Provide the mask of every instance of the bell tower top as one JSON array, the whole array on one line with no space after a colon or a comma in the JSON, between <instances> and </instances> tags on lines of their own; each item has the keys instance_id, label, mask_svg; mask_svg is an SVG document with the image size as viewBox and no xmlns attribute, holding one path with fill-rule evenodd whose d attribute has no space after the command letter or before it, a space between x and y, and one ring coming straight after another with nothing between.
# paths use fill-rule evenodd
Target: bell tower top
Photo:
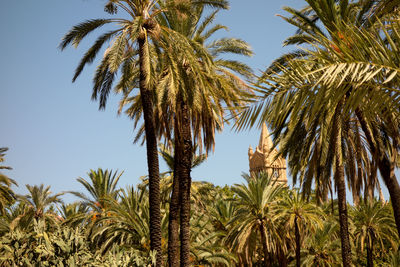
<instances>
[{"instance_id":1,"label":"bell tower top","mask_svg":"<svg viewBox=\"0 0 400 267\"><path fill-rule=\"evenodd\" d=\"M252 174L263 171L268 173L270 175L280 183L287 184L286 167L286 160L282 156L278 156L278 150L274 146L269 132L265 123L263 123L259 143L254 152L250 145L248 153L249 159L250 174Z\"/></svg>"}]
</instances>

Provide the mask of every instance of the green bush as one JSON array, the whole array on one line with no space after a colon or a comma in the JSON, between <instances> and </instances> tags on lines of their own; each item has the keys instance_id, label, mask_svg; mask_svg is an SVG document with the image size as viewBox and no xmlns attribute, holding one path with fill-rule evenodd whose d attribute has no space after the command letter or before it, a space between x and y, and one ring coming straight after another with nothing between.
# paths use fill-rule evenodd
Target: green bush
<instances>
[{"instance_id":1,"label":"green bush","mask_svg":"<svg viewBox=\"0 0 400 267\"><path fill-rule=\"evenodd\" d=\"M155 261L155 253L143 256L133 249L122 249L115 247L104 255L91 251L89 247L89 243L84 234L80 232L79 228L74 229L67 227L59 227L56 231L48 233L42 230L44 227L43 223L34 221L34 231L30 232L26 232L18 229L10 232L0 238L0 266L67 266L103 266L107 267L128 266L151 266Z\"/></svg>"}]
</instances>

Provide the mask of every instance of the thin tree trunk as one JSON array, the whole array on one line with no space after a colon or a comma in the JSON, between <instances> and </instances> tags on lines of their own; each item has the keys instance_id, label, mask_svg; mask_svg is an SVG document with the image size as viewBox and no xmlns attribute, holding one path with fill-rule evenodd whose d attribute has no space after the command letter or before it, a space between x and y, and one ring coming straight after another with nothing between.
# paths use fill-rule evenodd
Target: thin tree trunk
<instances>
[{"instance_id":1,"label":"thin tree trunk","mask_svg":"<svg viewBox=\"0 0 400 267\"><path fill-rule=\"evenodd\" d=\"M178 129L182 129L182 134L178 134L180 143L179 148L180 157L179 165L177 165L177 169L179 177L179 182L180 202L181 206L180 211L180 238L181 242L180 253L180 266L185 267L190 266L190 203L191 175L190 176L193 153L193 149L191 133L191 129L189 113L189 109L186 103L181 102L181 122Z\"/></svg>"},{"instance_id":2,"label":"thin tree trunk","mask_svg":"<svg viewBox=\"0 0 400 267\"><path fill-rule=\"evenodd\" d=\"M149 178L149 193L150 227L150 242L151 250L155 250L157 252L156 257L156 266L161 267L163 263L161 244L161 226L160 203L160 186L159 169L158 154L157 141L154 121L152 97L152 93L146 83L146 63L144 57L145 53L144 52L146 40L145 38L138 38L139 52L140 76L139 84L140 88L141 99L144 117L147 154L147 159Z\"/></svg>"},{"instance_id":3,"label":"thin tree trunk","mask_svg":"<svg viewBox=\"0 0 400 267\"><path fill-rule=\"evenodd\" d=\"M287 257L284 251L282 250L284 249L279 249L279 262L280 260L279 265L281 267L287 267L288 265L287 261Z\"/></svg>"},{"instance_id":4,"label":"thin tree trunk","mask_svg":"<svg viewBox=\"0 0 400 267\"><path fill-rule=\"evenodd\" d=\"M381 182L377 181L377 185L379 194L379 201L383 204L385 204L385 199L381 188L380 183Z\"/></svg>"},{"instance_id":5,"label":"thin tree trunk","mask_svg":"<svg viewBox=\"0 0 400 267\"><path fill-rule=\"evenodd\" d=\"M175 119L175 135L174 171L172 189L170 204L169 213L168 238L168 267L174 267L179 266L179 258L180 260L179 251L179 215L180 211L179 194L179 177L177 169L178 162L180 162L179 153L175 152L180 150L179 146L177 130L177 126L178 124Z\"/></svg>"},{"instance_id":6,"label":"thin tree trunk","mask_svg":"<svg viewBox=\"0 0 400 267\"><path fill-rule=\"evenodd\" d=\"M379 145L374 143L373 138L372 131L369 127L368 124L364 118L362 111L357 108L355 112L358 119L365 134L372 155L376 157L377 162L380 173L385 184L388 189L394 213L394 216L397 228L398 234L400 237L400 187L398 182L394 171L395 167L395 163L390 161L385 152Z\"/></svg>"},{"instance_id":7,"label":"thin tree trunk","mask_svg":"<svg viewBox=\"0 0 400 267\"><path fill-rule=\"evenodd\" d=\"M341 141L342 137L341 131L342 131L340 114L344 101L345 100L341 100L338 104L336 110L334 119L333 134L335 134L334 142L336 163L335 178L338 194L338 203L339 217L340 231L341 241L342 255L343 267L347 267L351 266L351 252L349 236L348 225L348 219L346 197L345 179L344 174L344 169L342 155L341 151L342 151Z\"/></svg>"},{"instance_id":8,"label":"thin tree trunk","mask_svg":"<svg viewBox=\"0 0 400 267\"><path fill-rule=\"evenodd\" d=\"M301 257L300 253L301 251L300 237L300 233L297 221L298 218L296 216L295 221L295 231L296 249L296 266L299 267L300 267L300 263Z\"/></svg>"},{"instance_id":9,"label":"thin tree trunk","mask_svg":"<svg viewBox=\"0 0 400 267\"><path fill-rule=\"evenodd\" d=\"M263 223L261 222L260 221L259 228L261 236L261 240L263 248L264 258L264 267L268 267L270 265L269 263L268 256L269 252L268 252L266 236L264 227L265 227Z\"/></svg>"},{"instance_id":10,"label":"thin tree trunk","mask_svg":"<svg viewBox=\"0 0 400 267\"><path fill-rule=\"evenodd\" d=\"M372 267L374 266L373 261L373 248L371 247L367 244L367 267Z\"/></svg>"},{"instance_id":11,"label":"thin tree trunk","mask_svg":"<svg viewBox=\"0 0 400 267\"><path fill-rule=\"evenodd\" d=\"M333 188L331 187L335 186L331 183L331 178L329 178L330 182L330 187L329 187L331 198L331 213L333 216L334 212L334 203L333 192Z\"/></svg>"}]
</instances>

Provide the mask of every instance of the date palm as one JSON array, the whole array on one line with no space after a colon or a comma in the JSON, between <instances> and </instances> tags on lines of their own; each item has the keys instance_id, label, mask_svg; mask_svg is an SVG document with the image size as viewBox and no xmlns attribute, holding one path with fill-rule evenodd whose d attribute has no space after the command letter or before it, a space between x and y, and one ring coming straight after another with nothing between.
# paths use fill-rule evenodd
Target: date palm
<instances>
[{"instance_id":1,"label":"date palm","mask_svg":"<svg viewBox=\"0 0 400 267\"><path fill-rule=\"evenodd\" d=\"M340 251L339 230L339 226L336 221L327 219L324 223L323 227L317 230L315 234L306 241L302 263L303 266L317 266L321 267L338 266L340 265Z\"/></svg>"},{"instance_id":2,"label":"date palm","mask_svg":"<svg viewBox=\"0 0 400 267\"><path fill-rule=\"evenodd\" d=\"M16 199L15 194L11 188L12 185L17 185L16 181L12 179L1 173L0 174L0 215L4 215L5 211L5 209L11 205L15 200ZM4 162L5 152L8 151L8 148L2 147L0 149L0 163ZM8 166L0 165L0 169L2 169L11 170L12 168Z\"/></svg>"},{"instance_id":3,"label":"date palm","mask_svg":"<svg viewBox=\"0 0 400 267\"><path fill-rule=\"evenodd\" d=\"M4 162L5 160L5 152L9 151L8 150L8 148L6 147L0 147L0 163ZM11 170L12 168L8 166L0 165L0 169L4 169Z\"/></svg>"},{"instance_id":4,"label":"date palm","mask_svg":"<svg viewBox=\"0 0 400 267\"><path fill-rule=\"evenodd\" d=\"M197 71L190 58L184 58L181 63L182 80L172 76L172 71L168 81L184 81L180 84L175 84L178 89L173 103L161 103L165 110L172 106L176 107L172 115L174 119L175 146L176 172L176 179L179 184L179 191L181 208L180 213L181 225L180 229L181 249L181 266L187 266L188 262L189 242L190 195L191 181L190 173L193 149L193 141L201 146L203 141L207 151L214 145L214 133L217 129L222 128L224 112L221 105L224 101L227 107L233 106L240 101L241 80L233 72L240 72L249 74L248 68L244 65L234 61L227 61L220 58L220 53L229 52L239 54L250 55L251 51L243 41L235 39L221 39L207 45L207 40L213 33L222 28L219 24L207 30L208 25L215 19L216 11L201 21L203 9L199 7L191 18L186 19L168 18L179 30L177 30L192 40L194 47L198 49L195 60L203 62L204 66ZM161 96L171 92L174 88L169 87ZM207 61L213 64L206 65Z\"/></svg>"},{"instance_id":5,"label":"date palm","mask_svg":"<svg viewBox=\"0 0 400 267\"><path fill-rule=\"evenodd\" d=\"M248 261L250 261L256 250L256 245L259 241L261 243L264 260L264 266L268 266L269 259L269 255L275 253L280 242L280 239L276 223L273 219L273 211L278 202L283 190L283 185L275 184L269 176L265 173L261 173L254 177L246 176L247 184L237 184L231 189L235 194L235 203L238 207L235 214L230 223L233 224L227 239L233 244L232 248L240 254L248 255Z\"/></svg>"},{"instance_id":6,"label":"date palm","mask_svg":"<svg viewBox=\"0 0 400 267\"><path fill-rule=\"evenodd\" d=\"M100 218L106 215L106 211L108 210L108 204L110 200L117 200L120 189L117 188L117 184L123 172L118 173L118 171L114 172L111 170L104 170L100 168L96 170L91 170L87 173L88 179L80 177L76 180L82 185L83 185L89 195L79 192L69 192L81 199L80 207L78 206L79 210L84 209L89 212L80 212L69 218L63 223L70 224L79 224L80 222L87 223L94 223Z\"/></svg>"},{"instance_id":7,"label":"date palm","mask_svg":"<svg viewBox=\"0 0 400 267\"><path fill-rule=\"evenodd\" d=\"M92 63L105 43L110 43L110 47L104 55L101 63L96 72L92 98L96 100L100 94L100 108L104 108L114 79L124 60L130 54L137 54L138 60L138 83L145 127L147 155L147 160L150 184L150 224L151 248L157 251L157 266L162 266L161 249L161 228L159 184L159 167L157 149L157 139L154 122L153 111L153 93L150 84L151 69L149 53L151 42L157 42L159 35L169 31L160 27L156 20L156 16L168 10L163 4L174 4L173 1L141 0L109 0L104 9L109 13L114 14L121 10L127 14L130 19L122 18L98 19L88 20L74 27L64 37L60 45L61 50L71 44L76 47L90 33L98 28L107 24L113 24L116 28L99 36L94 44L85 54L75 72L73 81L80 75L86 64Z\"/></svg>"},{"instance_id":8,"label":"date palm","mask_svg":"<svg viewBox=\"0 0 400 267\"><path fill-rule=\"evenodd\" d=\"M261 113L260 117L271 122L278 136L282 133L280 145L291 143L296 139L297 143L306 144L307 148L302 149L304 154L293 151L300 157L298 167L303 166L311 156L309 152L311 147L325 149L318 153L325 169L333 168L335 181L338 192L340 216L341 220L343 263L346 267L350 265L350 244L348 236L345 182L345 167L344 156L346 152L344 144L348 139L346 126L352 117L357 117L368 143L368 147L372 152L373 160L382 166L387 157L380 143L389 141L382 141L378 129L383 129L396 141L398 137L397 120L393 118L398 110L396 79L397 68L395 59L396 43L397 38L396 33L390 34L391 30L376 25L366 28L370 21L365 20L374 5L373 1L354 2L346 1L310 1L308 9L304 12L286 8L294 16L285 20L299 28L299 33L288 39L287 44L305 44L303 50L279 58L265 74L266 93L263 97L266 101L249 111L254 117ZM396 199L397 182L388 172L385 176L388 185L394 192L391 196ZM384 35L389 36L390 45L386 47ZM308 138L308 141L299 142L297 137ZM375 134L368 134L371 129L375 130ZM316 135L322 137L319 143ZM248 112L243 118L250 117ZM392 148L397 146L394 140ZM316 170L308 169L312 174ZM386 68L392 70L387 73ZM391 89L386 86L392 84ZM397 205L395 200L392 205ZM380 150L375 148L380 146Z\"/></svg>"},{"instance_id":9,"label":"date palm","mask_svg":"<svg viewBox=\"0 0 400 267\"><path fill-rule=\"evenodd\" d=\"M384 243L389 242L393 249L397 249L398 239L396 233L396 225L389 204L383 204L378 201L375 200L371 201L362 201L358 207L354 207L351 211L355 229L354 234L354 240L362 254L366 249L367 259L367 266L373 266L373 263L375 255L374 251L376 251L379 247L385 256L386 253Z\"/></svg>"},{"instance_id":10,"label":"date palm","mask_svg":"<svg viewBox=\"0 0 400 267\"><path fill-rule=\"evenodd\" d=\"M60 214L63 225L66 225L73 228L84 225L85 219L87 219L89 210L88 206L83 204L79 202L73 202L75 203L63 204L59 207L58 206L58 210Z\"/></svg>"},{"instance_id":11,"label":"date palm","mask_svg":"<svg viewBox=\"0 0 400 267\"><path fill-rule=\"evenodd\" d=\"M103 252L110 250L115 244L129 248L133 248L140 252L145 254L150 252L150 240L148 198L147 191L142 189L136 190L132 187L128 187L124 190L120 190L118 199L106 199L107 207L105 214L94 223L91 230L91 235L92 239L101 248ZM166 217L164 214L163 221L165 221ZM161 224L165 226L165 223ZM166 233L166 231L161 232Z\"/></svg>"},{"instance_id":12,"label":"date palm","mask_svg":"<svg viewBox=\"0 0 400 267\"><path fill-rule=\"evenodd\" d=\"M113 39L112 44L105 54L101 63L96 72L93 93L94 100L100 93L100 108L104 108L109 93L118 70L122 71L126 80L128 76L132 76L134 82L129 85L129 92L138 87L140 92L139 100L144 120L144 132L146 137L147 157L149 174L150 229L151 247L157 251L157 266L161 266L162 262L161 253L161 232L159 178L159 170L157 150L157 137L155 121L153 112L154 94L153 78L154 74L151 51L154 45L158 47L158 51L170 52L170 48L182 47L187 55L192 53L191 48L187 46L186 40L166 25L159 24L159 19L163 14L179 11L182 17L192 4L204 4L216 6L227 4L224 0L207 1L139 0L110 0L105 7L109 13L116 13L119 9L126 12L130 19L108 19L90 20L74 27L64 38L61 44L62 49L71 44L77 46L88 33L106 24L116 24L118 29L102 34L84 56L76 71L74 79L79 75L86 64L92 62L103 45ZM130 62L136 62L137 66L133 67L138 71L132 72ZM136 57L137 60L130 60ZM174 45L170 44L174 40Z\"/></svg>"},{"instance_id":13,"label":"date palm","mask_svg":"<svg viewBox=\"0 0 400 267\"><path fill-rule=\"evenodd\" d=\"M89 194L89 196L79 192L70 192L83 200L83 204L90 207L93 211L100 211L106 209L106 199L117 199L120 189L117 188L117 184L123 172L118 173L118 171L114 172L111 170L104 170L100 168L96 170L91 170L87 174L89 178L87 180L81 177L76 180L86 189Z\"/></svg>"},{"instance_id":14,"label":"date palm","mask_svg":"<svg viewBox=\"0 0 400 267\"><path fill-rule=\"evenodd\" d=\"M398 64L396 53L398 44L399 36L397 32L398 26L396 19L397 13L392 11L399 1L369 1L357 1L350 4L342 0L343 6L349 5L353 7L353 12L346 12L354 16L348 16L345 25L336 31L330 40L324 36L315 38L309 36L319 30L311 21L319 20L320 13L314 15L312 19L307 18L287 21L300 26L302 34L295 36L287 41L288 44L310 42L316 43L324 47L331 53L314 54L324 59L323 65L314 73L320 77L316 79L319 83L337 87L347 85L350 89L348 110L352 112L359 122L365 137L366 142L373 158L372 160L379 169L383 179L389 191L391 198L399 234L400 234L400 188L393 170L395 163L395 157L390 156L396 154L399 133L398 120L391 117L397 117L398 109ZM384 136L390 136L391 141ZM367 73L362 71L368 69Z\"/></svg>"},{"instance_id":15,"label":"date palm","mask_svg":"<svg viewBox=\"0 0 400 267\"><path fill-rule=\"evenodd\" d=\"M277 221L281 219L287 232L294 232L295 240L296 267L301 265L301 256L300 254L302 245L304 242L304 235L308 233L312 233L321 228L323 224L324 215L321 209L313 203L307 202L305 200L301 195L298 190L289 191L285 194L283 196L276 207L274 218Z\"/></svg>"},{"instance_id":16,"label":"date palm","mask_svg":"<svg viewBox=\"0 0 400 267\"><path fill-rule=\"evenodd\" d=\"M54 204L59 204L63 202L59 197L65 193L52 194L50 190L50 186L45 187L42 183L40 186L34 185L35 186L25 185L29 192L29 194L18 197L19 201L24 204L24 209L22 214L21 214L13 220L12 225L17 226L23 228L28 228L33 227L33 221L42 221L46 223L46 226L54 225L59 222L60 219L54 210Z\"/></svg>"},{"instance_id":17,"label":"date palm","mask_svg":"<svg viewBox=\"0 0 400 267\"><path fill-rule=\"evenodd\" d=\"M242 55L251 55L251 51L248 45L241 40L225 38L211 42L207 41L214 33L224 27L220 25L208 27L215 17L216 11L202 20L203 7L198 6L191 9L190 17L174 13L164 14L164 23L187 39L195 54L188 53L178 44L170 43L170 49L173 53L164 53L162 57L157 57L159 73L156 77L157 106L155 111L159 134L171 140L172 131L174 136L175 164L173 190L170 208L170 216L174 217L179 211L181 222L181 236L182 248L181 258L186 260L180 264L187 267L189 252L189 228L191 179L190 174L193 150L193 143L205 147L207 152L213 147L215 131L223 128L224 106L233 107L243 100L246 85L238 75L251 76L250 70L246 65L234 60L225 60L219 56L225 53L232 53ZM131 105L126 111L133 119L141 114L141 107L135 98L129 98L129 88L122 103ZM169 235L170 240L177 240L173 237L178 233L177 218L171 218L170 226L175 229ZM171 262L176 256L170 258L170 266L177 266L177 262ZM178 209L179 202L183 209ZM177 245L172 245L176 251ZM168 255L178 255L172 252ZM127 83L121 81L122 85Z\"/></svg>"}]
</instances>

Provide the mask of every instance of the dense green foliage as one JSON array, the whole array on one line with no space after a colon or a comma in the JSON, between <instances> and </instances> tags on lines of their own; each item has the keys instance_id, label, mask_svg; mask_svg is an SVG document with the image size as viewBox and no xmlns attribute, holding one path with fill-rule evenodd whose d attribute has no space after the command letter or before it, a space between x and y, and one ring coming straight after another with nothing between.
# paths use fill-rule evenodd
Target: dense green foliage
<instances>
[{"instance_id":1,"label":"dense green foliage","mask_svg":"<svg viewBox=\"0 0 400 267\"><path fill-rule=\"evenodd\" d=\"M328 201L318 207L314 196L307 201L295 190L275 184L265 173L252 177L245 175L245 183L222 187L203 182L196 182L192 184L191 217L191 262L195 266L262 266L265 259L276 265L283 262L288 265L294 265L296 261L296 237L295 224L297 224L301 247L300 254L300 263L305 266L334 266L340 264L340 256L339 227L336 214L332 214L331 204L337 210L335 202ZM6 207L6 212L0 219L0 224L4 230L0 232L0 266L40 266L74 266L147 266L155 256L150 249L148 194L147 184L146 181L134 188L119 189L115 183L116 198L112 193L99 199L94 203L104 203L101 208L84 199L80 203L62 204L55 200L48 187L41 191L31 191L30 195L41 193L52 202L43 209L42 216L23 220L19 218L31 213L32 207L26 204L26 199L30 199L33 195L21 196L14 205ZM367 259L367 250L373 254L374 263L389 266L398 259L396 255L399 241L395 235L396 229L390 203L382 203L376 200L369 202L362 200L358 206L349 206L350 214L350 235L354 250L353 262L363 266ZM167 198L162 200L162 252L167 253L167 230L169 194L160 193ZM100 179L90 179L87 188L100 188L104 181ZM170 184L161 188L170 192ZM113 173L99 169L96 173ZM79 177L78 183L84 179ZM34 186L30 188L45 188ZM112 180L110 174L107 179Z\"/></svg>"}]
</instances>

